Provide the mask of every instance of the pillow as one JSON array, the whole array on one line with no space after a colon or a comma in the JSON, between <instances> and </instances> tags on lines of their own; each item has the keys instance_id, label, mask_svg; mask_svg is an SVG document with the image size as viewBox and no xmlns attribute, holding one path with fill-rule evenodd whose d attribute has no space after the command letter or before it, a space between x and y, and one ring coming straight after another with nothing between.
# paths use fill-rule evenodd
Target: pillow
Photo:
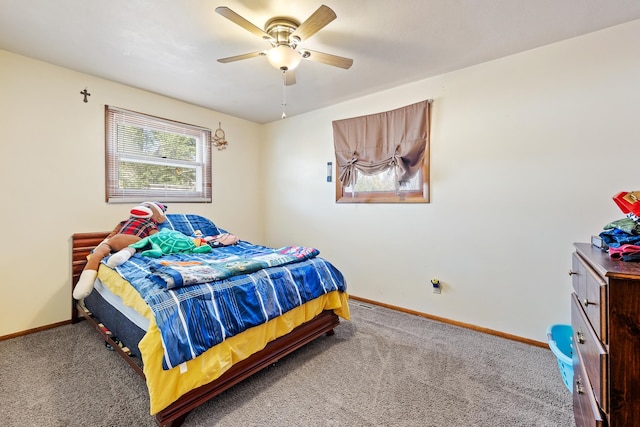
<instances>
[{"instance_id":1,"label":"pillow","mask_svg":"<svg viewBox=\"0 0 640 427\"><path fill-rule=\"evenodd\" d=\"M193 236L196 230L200 230L203 236L213 236L225 233L225 231L219 228L210 220L199 215L191 214L166 214L166 221L158 225L160 230L165 228L179 231L188 236Z\"/></svg>"}]
</instances>

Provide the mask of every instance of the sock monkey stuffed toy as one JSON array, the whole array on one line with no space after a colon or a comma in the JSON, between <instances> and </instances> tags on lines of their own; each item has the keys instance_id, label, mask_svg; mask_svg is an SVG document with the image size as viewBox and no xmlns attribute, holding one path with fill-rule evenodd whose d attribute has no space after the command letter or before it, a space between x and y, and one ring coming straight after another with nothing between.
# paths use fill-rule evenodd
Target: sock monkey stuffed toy
<instances>
[{"instance_id":1,"label":"sock monkey stuffed toy","mask_svg":"<svg viewBox=\"0 0 640 427\"><path fill-rule=\"evenodd\" d=\"M81 274L78 282L73 291L73 296L75 300L80 300L88 296L92 291L98 268L102 259L114 252L118 252L132 244L158 232L158 225L166 220L165 214L166 206L157 202L145 202L131 209L129 219L120 222L105 239L95 248Z\"/></svg>"}]
</instances>

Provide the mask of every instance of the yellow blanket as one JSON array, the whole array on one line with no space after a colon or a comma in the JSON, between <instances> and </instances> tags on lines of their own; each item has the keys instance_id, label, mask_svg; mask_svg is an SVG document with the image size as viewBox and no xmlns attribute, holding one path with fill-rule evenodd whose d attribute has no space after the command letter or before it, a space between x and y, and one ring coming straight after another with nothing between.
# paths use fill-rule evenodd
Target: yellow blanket
<instances>
[{"instance_id":1,"label":"yellow blanket","mask_svg":"<svg viewBox=\"0 0 640 427\"><path fill-rule=\"evenodd\" d=\"M150 413L153 415L162 410L189 391L216 379L238 362L261 350L268 343L290 332L296 327L312 319L324 310L332 310L340 317L349 320L348 294L334 291L317 298L285 313L281 316L227 339L196 358L170 370L163 370L162 365L163 348L160 333L151 310L136 290L114 270L101 264L97 277L115 294L121 297L124 303L139 312L149 320L149 329L139 344L144 365L144 369L150 400Z\"/></svg>"}]
</instances>

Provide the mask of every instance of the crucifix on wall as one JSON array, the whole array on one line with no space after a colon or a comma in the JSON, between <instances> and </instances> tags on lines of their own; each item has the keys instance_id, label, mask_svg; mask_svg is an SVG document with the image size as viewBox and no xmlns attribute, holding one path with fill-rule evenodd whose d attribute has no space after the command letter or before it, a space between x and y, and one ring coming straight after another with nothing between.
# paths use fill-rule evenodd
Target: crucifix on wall
<instances>
[{"instance_id":1,"label":"crucifix on wall","mask_svg":"<svg viewBox=\"0 0 640 427\"><path fill-rule=\"evenodd\" d=\"M87 103L88 102L88 98L87 97L92 95L87 91L87 90L86 86L84 90L79 93L85 96L84 97L83 102Z\"/></svg>"}]
</instances>

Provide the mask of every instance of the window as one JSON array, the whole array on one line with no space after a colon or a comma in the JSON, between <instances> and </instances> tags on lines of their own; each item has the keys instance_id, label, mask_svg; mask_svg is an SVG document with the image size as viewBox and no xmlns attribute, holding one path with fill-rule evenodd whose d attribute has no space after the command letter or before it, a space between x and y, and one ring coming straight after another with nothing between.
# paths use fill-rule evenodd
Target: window
<instances>
[{"instance_id":1,"label":"window","mask_svg":"<svg viewBox=\"0 0 640 427\"><path fill-rule=\"evenodd\" d=\"M156 200L164 202L211 202L211 158L210 149L211 131L204 128L146 115L106 105L106 202L126 203L139 202L143 200Z\"/></svg>"},{"instance_id":2,"label":"window","mask_svg":"<svg viewBox=\"0 0 640 427\"><path fill-rule=\"evenodd\" d=\"M406 181L398 183L392 167L381 172L370 175L365 174L357 170L355 171L356 177L355 184L343 187L340 181L337 182L337 191L339 195L337 201L341 203L391 203L396 202L400 203L421 202L428 202L428 182L423 178L429 174L423 169L419 170L413 177Z\"/></svg>"},{"instance_id":3,"label":"window","mask_svg":"<svg viewBox=\"0 0 640 427\"><path fill-rule=\"evenodd\" d=\"M431 101L427 100L391 111L348 119L333 122L334 138L338 179L336 183L336 201L340 203L429 203L429 140Z\"/></svg>"}]
</instances>

